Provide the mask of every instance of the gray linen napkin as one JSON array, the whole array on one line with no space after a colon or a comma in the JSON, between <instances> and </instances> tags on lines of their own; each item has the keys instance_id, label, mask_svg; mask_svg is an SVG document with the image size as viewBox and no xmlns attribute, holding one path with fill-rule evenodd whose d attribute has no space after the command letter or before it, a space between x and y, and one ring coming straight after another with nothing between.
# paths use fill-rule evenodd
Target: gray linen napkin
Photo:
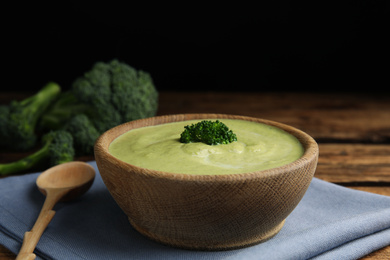
<instances>
[{"instance_id":1,"label":"gray linen napkin","mask_svg":"<svg viewBox=\"0 0 390 260\"><path fill-rule=\"evenodd\" d=\"M352 190L314 178L303 199L294 211L289 215L283 228L275 237L268 241L251 247L235 250L212 252L194 251L178 249L158 244L144 237L132 228L126 216L115 203L106 188L97 169L95 162L88 162L97 170L97 176L90 190L76 201L58 204L54 210L58 211L36 247L37 259L178 259L182 260L191 259L203 260L220 259L355 259L390 244L390 197ZM45 197L36 189L35 182L39 172L26 175L0 179L0 243L14 252L18 252L25 232L31 229L37 217Z\"/></svg>"}]
</instances>

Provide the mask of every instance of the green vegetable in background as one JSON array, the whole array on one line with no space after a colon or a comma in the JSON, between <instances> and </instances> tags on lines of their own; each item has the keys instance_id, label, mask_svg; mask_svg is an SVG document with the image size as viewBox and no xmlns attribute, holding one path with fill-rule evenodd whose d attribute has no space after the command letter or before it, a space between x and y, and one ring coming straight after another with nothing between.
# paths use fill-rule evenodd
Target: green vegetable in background
<instances>
[{"instance_id":1,"label":"green vegetable in background","mask_svg":"<svg viewBox=\"0 0 390 260\"><path fill-rule=\"evenodd\" d=\"M42 138L42 147L37 151L17 161L9 163L4 164L0 164L0 175L4 176L28 170L40 165L45 165L49 167L59 164L71 161L74 159L75 151L73 145L73 138L71 134L63 130L59 130L55 131L51 131L45 134Z\"/></svg>"},{"instance_id":2,"label":"green vegetable in background","mask_svg":"<svg viewBox=\"0 0 390 260\"><path fill-rule=\"evenodd\" d=\"M0 106L0 148L15 151L26 151L32 148L36 143L38 138L36 132L37 123L39 119L49 106L58 96L61 90L58 84L50 82L34 95L20 101L13 100L9 105Z\"/></svg>"},{"instance_id":3,"label":"green vegetable in background","mask_svg":"<svg viewBox=\"0 0 390 260\"><path fill-rule=\"evenodd\" d=\"M158 93L149 74L141 70L137 70L130 66L117 60L113 60L107 63L101 62L95 63L91 70L87 71L83 76L75 80L70 91L63 93L59 99L42 118L40 125L42 129L58 129L64 126L69 119L78 114L82 113L89 117L99 134L119 124L137 119L154 116L157 110L158 102Z\"/></svg>"},{"instance_id":4,"label":"green vegetable in background","mask_svg":"<svg viewBox=\"0 0 390 260\"><path fill-rule=\"evenodd\" d=\"M201 142L210 145L227 144L232 142L237 141L236 135L223 123L218 120L214 122L209 120L204 120L195 124L184 126L185 130L181 134L180 138L180 142L184 143Z\"/></svg>"},{"instance_id":5,"label":"green vegetable in background","mask_svg":"<svg viewBox=\"0 0 390 260\"><path fill-rule=\"evenodd\" d=\"M43 135L44 148L18 161L0 165L0 175L5 175L31 169L43 161L50 160L52 165L72 160L74 156L93 155L93 149L96 139L105 131L119 124L138 119L155 116L158 106L158 93L149 73L136 69L115 59L108 62L96 62L92 68L74 81L70 90L63 92L58 84L51 82L35 95L19 102L14 101L8 106L0 106L0 149L19 151L29 151L36 143L39 137L37 133ZM61 147L58 143L64 144L65 153L60 153L67 156L63 159L52 159L55 155L59 155L60 151L56 153L53 151ZM61 133L62 139L57 135L49 145L48 141L53 133ZM53 155L48 156L49 150ZM67 152L65 146L69 146ZM72 139L70 143L68 136Z\"/></svg>"},{"instance_id":6,"label":"green vegetable in background","mask_svg":"<svg viewBox=\"0 0 390 260\"><path fill-rule=\"evenodd\" d=\"M63 129L67 131L72 134L74 141L74 145L76 153L76 156L80 155L84 155L91 154L91 151L93 151L95 140L101 135L96 129L89 118L84 114L78 114L71 118L66 124Z\"/></svg>"}]
</instances>

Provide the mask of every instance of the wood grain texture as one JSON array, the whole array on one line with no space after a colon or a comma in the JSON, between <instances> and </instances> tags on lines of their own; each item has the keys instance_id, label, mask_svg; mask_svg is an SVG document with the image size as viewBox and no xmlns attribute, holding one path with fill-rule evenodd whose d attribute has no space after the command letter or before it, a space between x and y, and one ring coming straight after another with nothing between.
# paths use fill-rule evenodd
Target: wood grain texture
<instances>
[{"instance_id":1,"label":"wood grain texture","mask_svg":"<svg viewBox=\"0 0 390 260\"><path fill-rule=\"evenodd\" d=\"M306 132L319 141L368 142L390 142L390 95L380 95L340 93L274 93L270 92L260 93L220 93L210 92L206 93L192 92L183 93L173 92L160 95L160 101L159 114L191 113L219 113L236 114L257 117L276 121L294 126Z\"/></svg>"},{"instance_id":2,"label":"wood grain texture","mask_svg":"<svg viewBox=\"0 0 390 260\"><path fill-rule=\"evenodd\" d=\"M363 260L370 260L374 259L379 260L386 260L390 259L390 246L387 246L372 253L360 259Z\"/></svg>"},{"instance_id":3,"label":"wood grain texture","mask_svg":"<svg viewBox=\"0 0 390 260\"><path fill-rule=\"evenodd\" d=\"M382 183L390 184L390 145L386 144L333 144L324 143L319 145L320 153L317 171L315 176L324 180L337 183L363 182Z\"/></svg>"}]
</instances>

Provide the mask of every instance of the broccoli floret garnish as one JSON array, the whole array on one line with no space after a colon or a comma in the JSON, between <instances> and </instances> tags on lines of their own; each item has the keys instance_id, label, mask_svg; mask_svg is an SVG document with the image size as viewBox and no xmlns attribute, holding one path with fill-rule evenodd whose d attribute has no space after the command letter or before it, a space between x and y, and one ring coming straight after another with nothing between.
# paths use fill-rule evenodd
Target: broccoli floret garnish
<instances>
[{"instance_id":1,"label":"broccoli floret garnish","mask_svg":"<svg viewBox=\"0 0 390 260\"><path fill-rule=\"evenodd\" d=\"M0 175L5 176L24 171L47 164L49 167L52 166L71 161L74 159L75 151L73 145L73 138L71 134L63 130L59 130L55 131L51 131L43 135L41 142L42 142L42 147L37 151L17 161L9 163L4 164L0 164Z\"/></svg>"},{"instance_id":2,"label":"broccoli floret garnish","mask_svg":"<svg viewBox=\"0 0 390 260\"><path fill-rule=\"evenodd\" d=\"M201 142L209 145L228 144L238 140L235 134L223 123L218 120L214 122L209 120L204 120L195 124L184 126L185 130L181 134L180 138L180 142L184 143Z\"/></svg>"},{"instance_id":3,"label":"broccoli floret garnish","mask_svg":"<svg viewBox=\"0 0 390 260\"><path fill-rule=\"evenodd\" d=\"M38 121L41 116L52 102L57 98L61 90L58 84L50 82L34 95L20 101L13 100L10 104L1 106L0 111L0 148L16 151L26 151L34 146L38 138L36 133L36 129Z\"/></svg>"},{"instance_id":4,"label":"broccoli floret garnish","mask_svg":"<svg viewBox=\"0 0 390 260\"><path fill-rule=\"evenodd\" d=\"M148 73L136 69L115 59L107 63L101 62L95 63L91 70L87 71L83 76L76 79L73 83L70 91L62 94L59 99L42 118L40 124L42 129L61 129L71 117L81 113L85 114L91 121L99 133L101 133L119 124L138 119L154 116L157 110L158 102L158 94L151 77Z\"/></svg>"}]
</instances>

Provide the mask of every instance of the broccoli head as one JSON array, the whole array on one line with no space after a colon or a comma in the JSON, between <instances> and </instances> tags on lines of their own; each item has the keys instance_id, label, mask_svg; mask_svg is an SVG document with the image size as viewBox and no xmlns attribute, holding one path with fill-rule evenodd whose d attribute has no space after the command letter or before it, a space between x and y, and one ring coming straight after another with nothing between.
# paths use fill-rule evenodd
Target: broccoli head
<instances>
[{"instance_id":1,"label":"broccoli head","mask_svg":"<svg viewBox=\"0 0 390 260\"><path fill-rule=\"evenodd\" d=\"M58 84L50 82L34 95L20 101L13 100L9 105L0 107L0 147L12 150L21 151L25 151L33 147L36 143L37 138L36 131L38 120L48 107L58 96L61 90Z\"/></svg>"},{"instance_id":2,"label":"broccoli head","mask_svg":"<svg viewBox=\"0 0 390 260\"><path fill-rule=\"evenodd\" d=\"M55 131L51 131L45 134L42 138L42 142L47 148L49 155L48 154L49 161L48 159L49 166L54 166L63 163L71 161L74 159L75 153L73 142L73 136L69 132L62 130Z\"/></svg>"},{"instance_id":3,"label":"broccoli head","mask_svg":"<svg viewBox=\"0 0 390 260\"><path fill-rule=\"evenodd\" d=\"M180 142L184 143L201 142L210 145L227 144L232 142L237 141L236 135L223 123L218 120L214 121L208 120L204 120L195 124L184 126L185 130L181 134L180 138Z\"/></svg>"},{"instance_id":4,"label":"broccoli head","mask_svg":"<svg viewBox=\"0 0 390 260\"><path fill-rule=\"evenodd\" d=\"M109 129L119 124L129 121L142 118L154 116L157 110L158 102L158 94L151 77L148 73L136 69L126 64L115 59L109 62L96 62L91 69L75 80L69 93L64 93L48 112L42 117L41 124L42 128L54 128L58 129L64 126L68 120L77 114L83 113L87 116L100 134Z\"/></svg>"},{"instance_id":5,"label":"broccoli head","mask_svg":"<svg viewBox=\"0 0 390 260\"><path fill-rule=\"evenodd\" d=\"M42 147L35 152L17 161L9 163L4 164L0 164L0 175L4 176L25 171L31 169L35 167L44 166L54 166L63 163L71 161L74 159L75 151L73 145L73 139L72 135L68 132L63 130L58 130L56 131L51 131L42 136L41 143L42 141Z\"/></svg>"},{"instance_id":6,"label":"broccoli head","mask_svg":"<svg viewBox=\"0 0 390 260\"><path fill-rule=\"evenodd\" d=\"M76 152L76 156L90 155L93 154L94 143L100 134L96 129L88 117L84 114L78 114L69 120L65 125L64 130L68 131L73 137L74 143L74 147Z\"/></svg>"}]
</instances>

